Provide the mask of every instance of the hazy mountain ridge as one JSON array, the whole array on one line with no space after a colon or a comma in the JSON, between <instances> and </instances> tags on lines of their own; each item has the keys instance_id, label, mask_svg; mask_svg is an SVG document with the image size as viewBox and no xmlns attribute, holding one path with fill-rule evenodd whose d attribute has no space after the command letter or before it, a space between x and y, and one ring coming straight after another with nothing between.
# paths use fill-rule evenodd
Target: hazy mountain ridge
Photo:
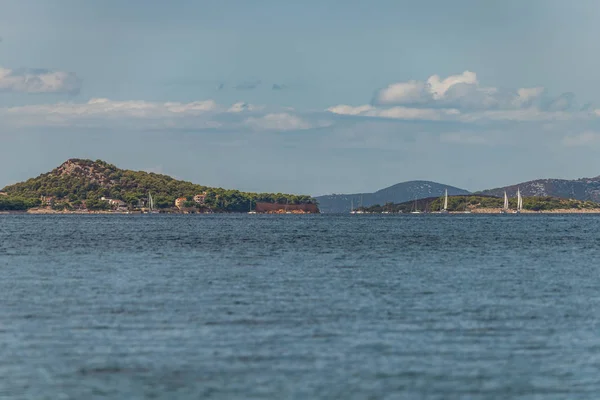
<instances>
[{"instance_id":1,"label":"hazy mountain ridge","mask_svg":"<svg viewBox=\"0 0 600 400\"><path fill-rule=\"evenodd\" d=\"M321 212L328 213L342 213L349 212L353 203L354 208L361 206L367 207L378 204L382 205L389 202L394 203L402 203L416 199L420 199L430 197L442 196L447 188L449 195L460 195L469 194L469 191L455 187L430 181L417 180L399 183L372 193L338 194L316 196Z\"/></svg>"},{"instance_id":2,"label":"hazy mountain ridge","mask_svg":"<svg viewBox=\"0 0 600 400\"><path fill-rule=\"evenodd\" d=\"M377 204L382 205L389 202L397 204L411 201L415 199L421 199L438 197L443 195L446 187L450 196L471 194L469 191L451 186L430 181L407 181L380 190L372 193L339 194L325 195L316 197L322 212L333 213L342 213L349 212L352 202L355 208L360 206L369 207ZM516 197L518 188L524 197L551 197L584 201L591 201L600 203L600 176L590 178L583 178L571 180L563 179L539 179L502 187L473 192L472 194L478 194L500 197L504 195L505 189L509 197Z\"/></svg>"},{"instance_id":3,"label":"hazy mountain ridge","mask_svg":"<svg viewBox=\"0 0 600 400\"><path fill-rule=\"evenodd\" d=\"M589 201L600 202L600 176L592 178L583 178L574 180L558 179L541 179L524 182L513 185L480 191L478 193L496 196L503 196L505 190L509 197L515 197L517 190L520 190L522 195L526 197L539 196L539 197L548 196L566 199L572 199L584 201Z\"/></svg>"}]
</instances>

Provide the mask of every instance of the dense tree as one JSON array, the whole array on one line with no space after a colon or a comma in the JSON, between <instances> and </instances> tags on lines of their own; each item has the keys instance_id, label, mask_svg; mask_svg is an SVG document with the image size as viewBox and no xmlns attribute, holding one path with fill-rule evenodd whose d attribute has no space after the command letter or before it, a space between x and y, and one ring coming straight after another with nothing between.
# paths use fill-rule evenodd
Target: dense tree
<instances>
[{"instance_id":1,"label":"dense tree","mask_svg":"<svg viewBox=\"0 0 600 400\"><path fill-rule=\"evenodd\" d=\"M23 211L40 205L40 200L38 199L25 198L5 196L0 196L0 211Z\"/></svg>"}]
</instances>

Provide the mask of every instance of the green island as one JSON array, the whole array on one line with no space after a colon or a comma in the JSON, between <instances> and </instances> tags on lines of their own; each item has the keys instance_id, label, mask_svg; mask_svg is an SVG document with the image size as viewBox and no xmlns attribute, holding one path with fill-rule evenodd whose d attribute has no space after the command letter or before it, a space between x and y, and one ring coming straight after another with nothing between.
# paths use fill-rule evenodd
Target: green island
<instances>
[{"instance_id":1,"label":"green island","mask_svg":"<svg viewBox=\"0 0 600 400\"><path fill-rule=\"evenodd\" d=\"M590 201L583 201L570 199L566 199L544 196L546 197L523 197L523 212L576 212L587 213L600 212L600 204ZM448 196L448 212L460 213L467 211L474 213L498 213L502 210L504 199L498 197L486 195L457 195L459 196ZM409 213L415 210L423 212L433 212L440 211L443 207L444 197L430 197L396 204L392 203L387 203L383 205L375 205L368 207L363 207L356 209L367 213ZM517 207L517 198L509 198L509 210L515 210Z\"/></svg>"},{"instance_id":2,"label":"green island","mask_svg":"<svg viewBox=\"0 0 600 400\"><path fill-rule=\"evenodd\" d=\"M175 179L166 175L138 171L124 170L101 160L69 159L63 164L49 172L23 182L7 186L0 191L0 212L23 211L44 213L59 212L161 212L200 213L247 212L256 210L263 205L264 212L279 213L289 209L296 213L318 213L317 201L312 196L275 193L254 193L203 186Z\"/></svg>"}]
</instances>

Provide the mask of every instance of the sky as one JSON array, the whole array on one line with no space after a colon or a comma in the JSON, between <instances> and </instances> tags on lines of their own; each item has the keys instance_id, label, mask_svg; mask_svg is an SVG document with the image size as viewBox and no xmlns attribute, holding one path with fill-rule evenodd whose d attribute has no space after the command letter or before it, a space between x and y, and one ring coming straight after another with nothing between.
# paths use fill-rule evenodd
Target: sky
<instances>
[{"instance_id":1,"label":"sky","mask_svg":"<svg viewBox=\"0 0 600 400\"><path fill-rule=\"evenodd\" d=\"M405 180L426 179L475 191L540 178L577 178L600 176L600 53L596 50L600 29L600 3L594 0L543 0L487 2L476 0L369 0L307 0L300 2L265 0L142 0L87 2L76 0L0 0L0 188L48 171L70 158L101 159L123 168L162 173L204 185L244 190L312 194L370 192Z\"/></svg>"}]
</instances>

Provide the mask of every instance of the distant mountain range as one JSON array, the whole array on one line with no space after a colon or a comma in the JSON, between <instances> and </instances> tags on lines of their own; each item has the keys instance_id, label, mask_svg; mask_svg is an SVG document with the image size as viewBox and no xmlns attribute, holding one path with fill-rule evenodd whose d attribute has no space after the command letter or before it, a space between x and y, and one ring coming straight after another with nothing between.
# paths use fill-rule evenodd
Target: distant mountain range
<instances>
[{"instance_id":1,"label":"distant mountain range","mask_svg":"<svg viewBox=\"0 0 600 400\"><path fill-rule=\"evenodd\" d=\"M449 195L462 195L469 194L469 191L451 186L429 181L408 181L385 188L373 193L339 194L326 195L316 197L319 205L319 209L324 213L345 213L350 211L352 204L356 209L360 206L367 207L378 204L383 205L388 202L397 203L402 203L408 201L430 197L442 196L447 188Z\"/></svg>"},{"instance_id":2,"label":"distant mountain range","mask_svg":"<svg viewBox=\"0 0 600 400\"><path fill-rule=\"evenodd\" d=\"M584 201L589 201L600 202L600 176L593 178L583 178L575 180L553 179L542 179L525 182L509 186L499 188L484 190L478 193L496 196L503 196L505 189L509 197L515 197L518 188L522 195L527 197L536 196L548 196L567 199L574 199Z\"/></svg>"},{"instance_id":3,"label":"distant mountain range","mask_svg":"<svg viewBox=\"0 0 600 400\"><path fill-rule=\"evenodd\" d=\"M319 203L320 211L326 213L342 213L349 212L352 204L356 208L360 206L368 207L376 204L383 205L389 202L396 203L403 203L412 200L442 196L447 188L450 196L471 194L469 191L451 186L429 181L408 181L391 186L373 193L337 194L319 196L315 197ZM583 201L591 201L600 203L600 176L592 178L583 178L574 180L554 179L542 179L530 181L508 186L474 192L478 194L503 197L505 189L509 197L515 197L518 188L524 197L553 197L565 199L573 199Z\"/></svg>"}]
</instances>

